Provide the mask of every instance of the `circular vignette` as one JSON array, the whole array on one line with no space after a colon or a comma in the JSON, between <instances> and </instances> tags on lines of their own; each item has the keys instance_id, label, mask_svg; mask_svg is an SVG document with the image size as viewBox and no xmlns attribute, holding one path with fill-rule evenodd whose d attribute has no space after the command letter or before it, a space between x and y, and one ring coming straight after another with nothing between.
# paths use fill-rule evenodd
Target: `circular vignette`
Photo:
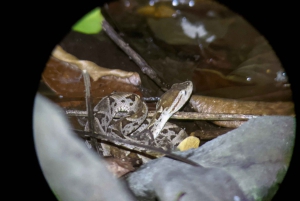
<instances>
[{"instance_id":1,"label":"circular vignette","mask_svg":"<svg viewBox=\"0 0 300 201\"><path fill-rule=\"evenodd\" d=\"M31 70L30 74L31 78L23 78L25 83L31 85L25 88L31 94L26 96L25 100L26 106L22 114L31 113L32 115L34 97L36 93L43 69L55 45L70 31L73 24L84 15L95 7L100 6L109 1L86 1L79 4L65 5L51 3L43 5L28 8L25 12L30 12L39 18L43 23L29 25L30 29L29 37L26 36L26 46L20 47L22 52L26 54L27 58L30 62ZM270 43L277 55L286 71L293 93L293 99L295 104L296 114L300 113L298 104L299 100L297 96L298 83L296 69L296 64L297 58L295 51L293 52L294 41L296 39L294 28L296 24L296 12L296 5L288 4L272 2L272 4L264 4L260 1L254 0L246 0L242 1L236 0L219 0L218 2L226 6L233 11L241 15L261 33ZM29 193L31 198L43 196L47 199L54 200L56 199L52 193L47 183L39 166L38 160L36 157L32 132L32 118L27 118L30 122L26 122L26 134L28 131L31 137L26 136L26 143L23 141L30 153L26 156L30 156L30 173L22 173L28 175L25 181L33 183L34 187L34 191L30 190L27 194ZM296 171L296 156L299 158L298 149L299 141L297 137L294 148L294 153L287 173L277 193L272 200L282 200L284 198L296 196L296 191L291 187L297 178L293 176ZM296 119L297 123L296 136L299 131L298 126L300 121ZM39 55L37 59L33 57L33 53ZM19 61L22 67L25 62ZM27 21L32 21L32 15ZM30 47L30 52L27 47Z\"/></svg>"}]
</instances>

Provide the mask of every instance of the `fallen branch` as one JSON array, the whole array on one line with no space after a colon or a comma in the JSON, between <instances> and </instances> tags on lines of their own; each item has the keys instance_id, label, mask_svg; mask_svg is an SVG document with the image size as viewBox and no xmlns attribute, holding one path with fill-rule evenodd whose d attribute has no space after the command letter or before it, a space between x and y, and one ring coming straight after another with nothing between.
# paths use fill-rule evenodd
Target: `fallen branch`
<instances>
[{"instance_id":1,"label":"fallen branch","mask_svg":"<svg viewBox=\"0 0 300 201\"><path fill-rule=\"evenodd\" d=\"M210 113L219 114L250 114L258 116L274 115L289 116L295 116L294 107L294 103L290 101L286 102L280 101L275 102L255 101L244 101L233 99L222 98L205 96L199 95L193 95L189 101L189 105L197 112L201 114L206 114ZM214 124L224 127L235 128L240 126L245 121L238 121L244 119L231 119L229 118L227 122L227 119L212 119Z\"/></svg>"},{"instance_id":2,"label":"fallen branch","mask_svg":"<svg viewBox=\"0 0 300 201\"><path fill-rule=\"evenodd\" d=\"M208 113L188 112L176 112L169 118L171 119L190 120L222 120L231 121L244 120L248 120L257 117L261 115L254 115L234 114L220 114ZM72 110L66 110L66 114L69 116L87 116L87 112L86 111ZM155 113L155 111L149 111L147 117L148 117L152 118ZM116 118L120 118L121 116L117 114L115 117Z\"/></svg>"},{"instance_id":3,"label":"fallen branch","mask_svg":"<svg viewBox=\"0 0 300 201\"><path fill-rule=\"evenodd\" d=\"M102 25L103 30L104 30L109 37L129 56L139 67L143 73L150 77L163 91L166 91L171 87L164 82L162 80L157 74L147 63L144 59L129 46L129 44L124 42L123 40L115 31L109 24L107 21L103 20Z\"/></svg>"},{"instance_id":4,"label":"fallen branch","mask_svg":"<svg viewBox=\"0 0 300 201\"><path fill-rule=\"evenodd\" d=\"M150 150L154 152L159 153L161 156L166 155L164 156L178 161L179 161L195 166L199 167L203 167L201 165L195 162L188 159L172 153L173 152L166 151L162 149L151 146L141 144L137 143L127 140L119 139L101 134L97 133L93 133L85 131L78 130L74 130L77 134L83 138L89 137L92 139L98 139L112 143L118 142L123 144L121 146L123 146L126 148L133 149L131 148L126 146L126 144L132 145L133 146L142 148L145 150ZM118 146L120 146L121 145L115 144Z\"/></svg>"}]
</instances>

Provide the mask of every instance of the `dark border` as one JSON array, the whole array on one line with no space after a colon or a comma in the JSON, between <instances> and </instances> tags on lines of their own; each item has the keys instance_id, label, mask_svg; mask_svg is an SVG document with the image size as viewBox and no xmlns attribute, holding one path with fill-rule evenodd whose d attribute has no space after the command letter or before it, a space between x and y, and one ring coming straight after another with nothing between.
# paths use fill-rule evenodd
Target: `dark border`
<instances>
[{"instance_id":1,"label":"dark border","mask_svg":"<svg viewBox=\"0 0 300 201\"><path fill-rule=\"evenodd\" d=\"M53 1L43 1L31 3L25 2L23 6L17 2L11 10L11 15L18 13L17 18L10 21L12 27L16 25L17 29L9 32L9 34L15 33L11 40L15 43L8 44L14 47L13 51L7 51L12 58L8 60L13 64L10 68L9 74L15 75L11 78L14 85L9 89L15 89L17 94L13 101L8 104L13 108L18 108L17 112L13 113L19 115L18 118L22 119L21 124L17 123L12 116L12 124L11 128L18 131L18 143L17 148L14 153L15 170L12 172L12 176L17 175L13 185L14 193L8 195L11 197L21 196L22 199L27 198L31 200L57 200L48 185L44 177L39 165L35 150L33 138L32 117L27 114L32 114L35 95L37 91L41 77L41 74L54 48L63 38L71 30L71 26L87 13L97 6L103 6L106 1L101 0L93 1L73 1L67 2L61 1L57 2Z\"/></svg>"}]
</instances>

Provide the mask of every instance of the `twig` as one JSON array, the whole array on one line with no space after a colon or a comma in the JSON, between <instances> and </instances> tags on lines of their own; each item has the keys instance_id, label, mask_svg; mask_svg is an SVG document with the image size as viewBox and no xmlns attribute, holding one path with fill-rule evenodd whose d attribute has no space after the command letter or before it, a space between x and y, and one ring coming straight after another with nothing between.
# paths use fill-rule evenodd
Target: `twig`
<instances>
[{"instance_id":1,"label":"twig","mask_svg":"<svg viewBox=\"0 0 300 201\"><path fill-rule=\"evenodd\" d=\"M172 119L191 120L214 120L214 121L219 120L234 121L247 120L261 116L259 115L254 115L234 114L220 114L208 113L188 112L176 112L169 118ZM69 116L87 116L87 112L86 111L72 110L66 110L66 114ZM153 117L155 111L149 111L147 117ZM115 117L116 118L120 118L120 117L117 113Z\"/></svg>"},{"instance_id":2,"label":"twig","mask_svg":"<svg viewBox=\"0 0 300 201\"><path fill-rule=\"evenodd\" d=\"M160 100L160 97L142 97L142 100L145 102L156 102Z\"/></svg>"},{"instance_id":3,"label":"twig","mask_svg":"<svg viewBox=\"0 0 300 201\"><path fill-rule=\"evenodd\" d=\"M171 119L191 120L221 120L232 121L247 120L258 117L260 115L253 115L235 114L221 114L207 113L189 112L177 112L171 116ZM149 116L153 116L155 112L151 112L153 111L149 112L148 113Z\"/></svg>"},{"instance_id":4,"label":"twig","mask_svg":"<svg viewBox=\"0 0 300 201\"><path fill-rule=\"evenodd\" d=\"M200 164L196 163L195 162L188 159L172 153L168 151L151 146L141 144L137 143L127 140L119 139L101 134L97 134L89 132L78 130L75 129L74 131L79 135L84 138L87 137L91 137L91 139L95 138L96 139L100 139L103 141L107 141L115 144L114 142L116 141L123 144L128 144L133 146L140 147L146 150L150 150L161 154L166 156L167 157L195 166L199 167L203 167Z\"/></svg>"},{"instance_id":5,"label":"twig","mask_svg":"<svg viewBox=\"0 0 300 201\"><path fill-rule=\"evenodd\" d=\"M87 111L75 110L66 110L66 115L69 116L74 116L83 117L87 117Z\"/></svg>"},{"instance_id":6,"label":"twig","mask_svg":"<svg viewBox=\"0 0 300 201\"><path fill-rule=\"evenodd\" d=\"M115 31L110 25L107 21L103 20L102 25L103 30L104 30L109 37L129 56L140 68L142 72L151 78L163 91L166 91L171 87L164 82L162 80L152 68L148 65L146 61L129 46L129 44L124 42L123 40Z\"/></svg>"},{"instance_id":7,"label":"twig","mask_svg":"<svg viewBox=\"0 0 300 201\"><path fill-rule=\"evenodd\" d=\"M91 102L90 97L91 99L90 92L90 80L89 75L86 70L83 70L82 72L84 81L85 91L86 106L86 110L88 118L89 130L92 132L94 132L94 116L90 114L93 114L92 109Z\"/></svg>"},{"instance_id":8,"label":"twig","mask_svg":"<svg viewBox=\"0 0 300 201\"><path fill-rule=\"evenodd\" d=\"M83 75L85 90L86 108L87 109L86 111L88 119L88 123L89 129L93 134L94 132L94 115L92 107L90 91L90 79L89 75L86 70L84 70L82 71ZM97 141L94 137L92 140L91 138L91 144L93 148L93 150L94 148L101 157L101 153L100 153L98 148L97 147Z\"/></svg>"}]
</instances>

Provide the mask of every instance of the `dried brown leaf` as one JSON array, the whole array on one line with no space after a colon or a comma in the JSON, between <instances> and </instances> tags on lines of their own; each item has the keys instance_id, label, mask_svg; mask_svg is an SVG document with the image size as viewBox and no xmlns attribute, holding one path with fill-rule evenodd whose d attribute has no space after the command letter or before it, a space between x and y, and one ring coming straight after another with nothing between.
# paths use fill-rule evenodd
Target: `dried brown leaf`
<instances>
[{"instance_id":1,"label":"dried brown leaf","mask_svg":"<svg viewBox=\"0 0 300 201\"><path fill-rule=\"evenodd\" d=\"M44 82L50 88L59 95L61 95L65 98L77 98L79 97L84 98L84 84L82 75L82 71L75 65L59 60L52 56L47 63L42 76ZM105 79L105 77L101 77L96 81L91 80L91 93L93 97L93 101L99 101L101 97L103 97L115 91L120 91L136 93L141 95L139 88L131 84L121 82L117 78L113 80ZM60 102L65 100L61 99ZM64 101L69 101L68 99Z\"/></svg>"},{"instance_id":2,"label":"dried brown leaf","mask_svg":"<svg viewBox=\"0 0 300 201\"><path fill-rule=\"evenodd\" d=\"M287 83L287 76L282 74L284 70L278 58L266 39L261 36L255 37L253 49L248 53L246 60L241 63L236 69L226 76L229 79L251 83L254 83L258 85L263 85L276 82L281 83Z\"/></svg>"},{"instance_id":3,"label":"dried brown leaf","mask_svg":"<svg viewBox=\"0 0 300 201\"><path fill-rule=\"evenodd\" d=\"M98 66L98 65L93 62L85 60L80 60L78 59L74 56L66 52L58 45L57 45L53 51L52 53L53 57L54 57L60 60L76 66L80 69L83 70L87 70L87 71L94 81L96 81L101 77L106 77L106 79L118 79L118 81L137 86L139 86L141 83L140 77L138 73L134 72L129 72L117 69L110 69Z\"/></svg>"},{"instance_id":4,"label":"dried brown leaf","mask_svg":"<svg viewBox=\"0 0 300 201\"><path fill-rule=\"evenodd\" d=\"M294 108L294 102L274 102L252 101L243 101L231 99L219 98L204 96L197 95L193 95L189 103L194 110L201 113L214 113L237 114L261 115L295 115ZM234 128L237 127L245 121L214 121L217 125L221 125L221 126Z\"/></svg>"}]
</instances>

